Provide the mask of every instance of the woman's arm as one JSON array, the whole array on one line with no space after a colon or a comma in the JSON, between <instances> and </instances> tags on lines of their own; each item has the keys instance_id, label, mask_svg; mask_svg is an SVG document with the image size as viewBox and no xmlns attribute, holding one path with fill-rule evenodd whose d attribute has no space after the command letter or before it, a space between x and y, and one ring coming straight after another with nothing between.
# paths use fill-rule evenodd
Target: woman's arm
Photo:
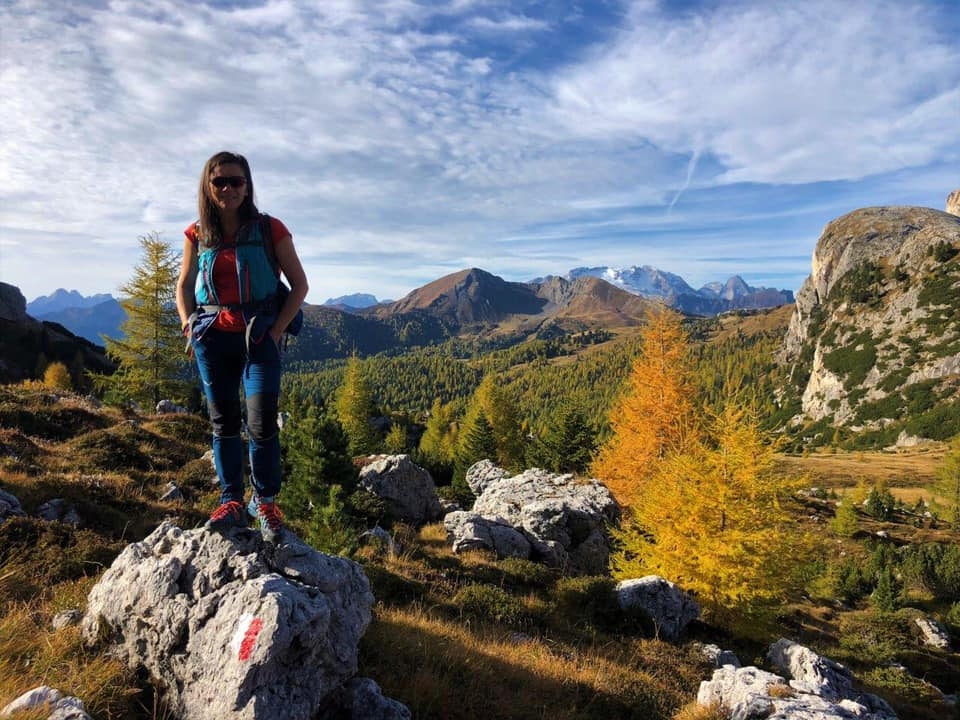
<instances>
[{"instance_id":1,"label":"woman's arm","mask_svg":"<svg viewBox=\"0 0 960 720\"><path fill-rule=\"evenodd\" d=\"M291 291L269 332L274 341L279 344L283 333L300 308L306 296L309 289L307 278L294 246L291 235L287 235L275 244L276 257L283 274L289 283Z\"/></svg>"},{"instance_id":2,"label":"woman's arm","mask_svg":"<svg viewBox=\"0 0 960 720\"><path fill-rule=\"evenodd\" d=\"M198 270L197 255L197 249L189 238L185 238L180 273L176 289L176 301L181 327L185 326L196 307L195 298L195 283Z\"/></svg>"}]
</instances>

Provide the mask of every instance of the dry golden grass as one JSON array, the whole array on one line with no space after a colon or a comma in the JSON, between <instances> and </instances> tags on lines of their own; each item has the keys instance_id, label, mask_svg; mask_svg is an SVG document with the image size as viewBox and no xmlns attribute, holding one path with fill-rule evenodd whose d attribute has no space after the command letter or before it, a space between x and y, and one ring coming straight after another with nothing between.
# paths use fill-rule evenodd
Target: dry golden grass
<instances>
[{"instance_id":1,"label":"dry golden grass","mask_svg":"<svg viewBox=\"0 0 960 720\"><path fill-rule=\"evenodd\" d=\"M671 720L729 720L731 716L731 712L718 703L707 705L702 705L695 703L691 703L675 713Z\"/></svg>"},{"instance_id":2,"label":"dry golden grass","mask_svg":"<svg viewBox=\"0 0 960 720\"><path fill-rule=\"evenodd\" d=\"M942 463L947 446L940 442L920 449L906 450L899 452L874 451L868 452L824 452L812 453L807 456L779 455L777 461L780 471L786 474L806 476L813 485L829 489L856 486L861 480L871 486L877 481L883 481L891 490L906 488L923 488L933 481L938 466Z\"/></svg>"},{"instance_id":3,"label":"dry golden grass","mask_svg":"<svg viewBox=\"0 0 960 720\"><path fill-rule=\"evenodd\" d=\"M588 717L665 719L690 697L702 675L685 651L655 640L621 639L590 645L574 645L507 630L497 626L448 619L420 605L401 608L381 607L362 644L361 673L374 677L388 695L402 699L417 718L473 718L477 716L564 720Z\"/></svg>"},{"instance_id":4,"label":"dry golden grass","mask_svg":"<svg viewBox=\"0 0 960 720\"><path fill-rule=\"evenodd\" d=\"M76 626L53 632L50 624L54 603L31 602L10 608L0 620L0 708L22 694L41 685L50 685L65 694L80 697L91 716L104 720L127 717L135 696L139 694L131 674L117 661L95 650L87 649L83 644ZM47 717L48 712L37 717Z\"/></svg>"}]
</instances>

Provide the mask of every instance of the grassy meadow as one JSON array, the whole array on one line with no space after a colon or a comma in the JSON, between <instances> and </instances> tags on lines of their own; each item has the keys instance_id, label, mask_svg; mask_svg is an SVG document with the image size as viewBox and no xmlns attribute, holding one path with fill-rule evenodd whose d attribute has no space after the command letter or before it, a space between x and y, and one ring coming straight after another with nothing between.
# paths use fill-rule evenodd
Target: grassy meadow
<instances>
[{"instance_id":1,"label":"grassy meadow","mask_svg":"<svg viewBox=\"0 0 960 720\"><path fill-rule=\"evenodd\" d=\"M939 720L956 715L939 694L960 692L960 654L924 647L913 630L912 618L921 612L941 618L960 638L960 608L939 589L917 580L896 552L921 543L956 543L957 534L913 509L926 495L944 448L928 446L900 453L820 453L780 458L781 471L805 476L818 491L797 500L795 511L822 539L820 558L806 571L806 590L762 614L693 622L684 641L674 645L656 639L641 618L625 618L614 605L608 577L568 577L531 561L501 560L480 552L453 555L441 524L391 528L400 549L392 553L376 546L364 546L354 558L364 566L377 599L374 618L360 646L360 674L374 679L387 695L405 703L419 720L486 717L523 720L641 719L646 720L724 720L723 710L693 707L699 683L712 673L697 644L713 643L736 652L743 664L763 665L766 645L784 635L850 667L864 688L890 701L902 719ZM26 387L0 386L0 488L18 497L29 516L0 522L0 708L25 691L46 684L80 697L96 720L158 720L171 717L150 680L128 671L100 650L83 647L76 626L55 632L50 624L59 611L85 607L87 593L118 552L170 516L187 528L201 525L217 500L209 462L201 459L209 444L206 420L192 415L140 415L91 404L79 396ZM881 518L857 509L855 529L841 534L831 530L839 498L879 487L888 489L895 501ZM39 505L55 497L66 499L85 521L80 528L36 518ZM884 561L898 569L896 601L878 607L870 575ZM171 481L183 490L184 500L159 501Z\"/></svg>"}]
</instances>

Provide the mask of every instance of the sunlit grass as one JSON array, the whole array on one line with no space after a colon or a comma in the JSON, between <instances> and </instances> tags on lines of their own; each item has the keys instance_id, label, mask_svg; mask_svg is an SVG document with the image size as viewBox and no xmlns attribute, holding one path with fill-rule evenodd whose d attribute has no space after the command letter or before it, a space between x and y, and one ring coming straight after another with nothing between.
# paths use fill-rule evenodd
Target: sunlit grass
<instances>
[{"instance_id":1,"label":"sunlit grass","mask_svg":"<svg viewBox=\"0 0 960 720\"><path fill-rule=\"evenodd\" d=\"M496 625L478 621L462 622L441 617L420 605L401 608L381 607L362 644L361 672L377 679L387 694L403 699L417 718L464 718L480 716L503 717L507 707L511 718L549 718L557 720L592 717L617 718L666 718L688 700L702 678L702 671L685 650L653 640L611 638L599 645L565 643L546 637L510 632Z\"/></svg>"}]
</instances>

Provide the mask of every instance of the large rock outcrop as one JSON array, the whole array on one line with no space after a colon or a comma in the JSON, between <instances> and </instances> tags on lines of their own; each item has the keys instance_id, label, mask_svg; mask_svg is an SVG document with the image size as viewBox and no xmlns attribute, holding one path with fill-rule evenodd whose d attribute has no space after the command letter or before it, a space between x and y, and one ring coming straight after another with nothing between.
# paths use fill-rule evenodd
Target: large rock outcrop
<instances>
[{"instance_id":1,"label":"large rock outcrop","mask_svg":"<svg viewBox=\"0 0 960 720\"><path fill-rule=\"evenodd\" d=\"M960 216L960 188L950 193L947 198L945 210L948 213Z\"/></svg>"},{"instance_id":2,"label":"large rock outcrop","mask_svg":"<svg viewBox=\"0 0 960 720\"><path fill-rule=\"evenodd\" d=\"M361 567L350 560L320 554L291 535L288 543L275 548L264 544L258 533L241 529L224 536L203 530L184 530L166 521L144 540L126 547L92 590L81 630L88 643L105 642L131 667L144 667L164 688L175 715L183 720L227 718L266 720L308 720L356 674L358 643L371 618L373 596Z\"/></svg>"},{"instance_id":3,"label":"large rock outcrop","mask_svg":"<svg viewBox=\"0 0 960 720\"><path fill-rule=\"evenodd\" d=\"M459 511L446 515L444 522L455 550L483 547L511 556L524 556L524 539L529 545L529 557L572 573L598 574L606 571L609 549L605 528L618 516L618 508L607 489L597 479L580 480L569 474L557 474L539 469L529 469L514 477L490 467L489 463L481 463L468 470L467 481L472 487L483 488L471 511ZM483 479L472 478L474 467Z\"/></svg>"},{"instance_id":4,"label":"large rock outcrop","mask_svg":"<svg viewBox=\"0 0 960 720\"><path fill-rule=\"evenodd\" d=\"M817 420L831 416L836 424L852 426L883 426L903 404L901 394L918 383L933 380L932 392L950 388L960 373L960 217L937 210L913 207L875 207L854 211L829 223L817 243L812 260L812 272L797 294L795 310L778 360L795 368L792 377L806 381L794 390L802 397L802 419Z\"/></svg>"}]
</instances>

